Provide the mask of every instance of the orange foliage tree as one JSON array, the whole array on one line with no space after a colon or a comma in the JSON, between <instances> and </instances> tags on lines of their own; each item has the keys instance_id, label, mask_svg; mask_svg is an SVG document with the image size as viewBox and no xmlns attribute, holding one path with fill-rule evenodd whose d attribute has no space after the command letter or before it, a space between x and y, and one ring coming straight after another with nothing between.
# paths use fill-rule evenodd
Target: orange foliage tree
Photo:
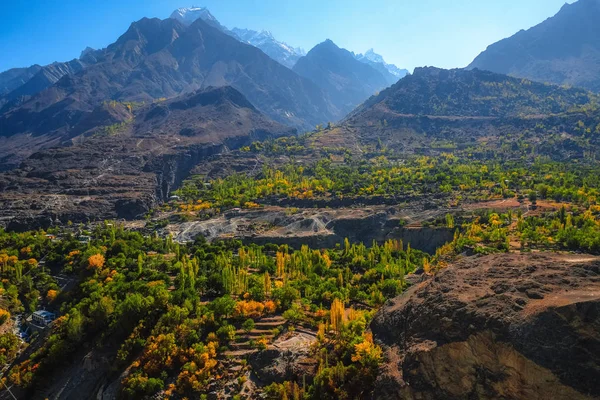
<instances>
[{"instance_id":1,"label":"orange foliage tree","mask_svg":"<svg viewBox=\"0 0 600 400\"><path fill-rule=\"evenodd\" d=\"M88 259L88 268L97 270L103 267L105 262L105 259L103 255L99 254L91 255Z\"/></svg>"},{"instance_id":2,"label":"orange foliage tree","mask_svg":"<svg viewBox=\"0 0 600 400\"><path fill-rule=\"evenodd\" d=\"M234 316L248 318L246 317L255 318L261 317L265 309L265 305L259 302L250 300L251 301L241 301L236 304L234 311Z\"/></svg>"},{"instance_id":3,"label":"orange foliage tree","mask_svg":"<svg viewBox=\"0 0 600 400\"><path fill-rule=\"evenodd\" d=\"M53 302L57 297L58 295L58 291L56 290L51 290L53 289L49 290L48 289L47 295L48 296L46 296L49 302Z\"/></svg>"}]
</instances>

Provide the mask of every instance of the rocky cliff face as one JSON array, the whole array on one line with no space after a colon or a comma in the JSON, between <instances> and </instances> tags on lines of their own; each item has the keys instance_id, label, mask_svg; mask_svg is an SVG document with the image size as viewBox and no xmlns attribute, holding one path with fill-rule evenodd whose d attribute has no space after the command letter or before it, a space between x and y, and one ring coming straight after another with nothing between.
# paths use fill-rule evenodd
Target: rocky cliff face
<instances>
[{"instance_id":1,"label":"rocky cliff face","mask_svg":"<svg viewBox=\"0 0 600 400\"><path fill-rule=\"evenodd\" d=\"M599 258L577 255L535 254L501 254L464 259L442 271L437 276L419 284L386 305L377 315L372 324L373 335L385 348L387 361L378 382L376 397L383 399L499 399L591 399L600 397L600 387L597 382L600 375L600 262Z\"/></svg>"}]
</instances>

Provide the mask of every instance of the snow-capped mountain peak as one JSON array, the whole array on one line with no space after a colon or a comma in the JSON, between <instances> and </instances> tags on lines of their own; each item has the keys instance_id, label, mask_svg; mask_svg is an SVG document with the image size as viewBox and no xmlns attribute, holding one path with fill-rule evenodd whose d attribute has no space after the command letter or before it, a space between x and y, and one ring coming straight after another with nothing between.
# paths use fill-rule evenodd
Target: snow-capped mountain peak
<instances>
[{"instance_id":1,"label":"snow-capped mountain peak","mask_svg":"<svg viewBox=\"0 0 600 400\"><path fill-rule=\"evenodd\" d=\"M194 7L180 8L176 10L171 14L170 18L178 20L184 25L189 26L197 20L201 19L209 25L236 39L240 40L236 35L220 23L210 12L206 7L200 7L192 6Z\"/></svg>"},{"instance_id":2,"label":"snow-capped mountain peak","mask_svg":"<svg viewBox=\"0 0 600 400\"><path fill-rule=\"evenodd\" d=\"M381 63L385 63L384 58L380 55L376 53L375 53L373 48L372 48L368 50L364 55L365 58L370 60L374 62Z\"/></svg>"},{"instance_id":3,"label":"snow-capped mountain peak","mask_svg":"<svg viewBox=\"0 0 600 400\"><path fill-rule=\"evenodd\" d=\"M266 30L258 31L247 29L234 28L232 32L243 41L260 49L272 58L282 64L290 68L294 65L299 58L305 54L304 50L299 48L295 48L274 38L273 34L269 31Z\"/></svg>"},{"instance_id":4,"label":"snow-capped mountain peak","mask_svg":"<svg viewBox=\"0 0 600 400\"><path fill-rule=\"evenodd\" d=\"M205 21L209 22L218 22L214 16L210 12L207 8L203 7L194 7L181 8L177 9L171 14L170 18L177 19L185 25L191 25L195 21L200 18Z\"/></svg>"},{"instance_id":5,"label":"snow-capped mountain peak","mask_svg":"<svg viewBox=\"0 0 600 400\"><path fill-rule=\"evenodd\" d=\"M402 78L408 74L408 70L399 68L395 65L386 63L383 57L379 54L375 53L374 49L370 48L365 54L356 54L354 55L357 60L370 65L374 67L379 68L383 67L386 70L396 78L398 79Z\"/></svg>"}]
</instances>

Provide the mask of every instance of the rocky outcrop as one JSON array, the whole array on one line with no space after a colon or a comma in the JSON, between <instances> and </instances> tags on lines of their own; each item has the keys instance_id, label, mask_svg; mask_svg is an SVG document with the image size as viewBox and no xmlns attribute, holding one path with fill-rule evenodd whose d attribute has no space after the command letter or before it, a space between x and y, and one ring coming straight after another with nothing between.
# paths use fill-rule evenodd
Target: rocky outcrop
<instances>
[{"instance_id":1,"label":"rocky outcrop","mask_svg":"<svg viewBox=\"0 0 600 400\"><path fill-rule=\"evenodd\" d=\"M310 356L311 346L316 343L316 338L312 335L300 332L291 334L277 340L268 349L255 353L250 356L249 361L253 371L257 376L263 385L267 385L275 382L280 383L287 381L292 381L301 382L312 377L316 372L318 365L317 360Z\"/></svg>"},{"instance_id":2,"label":"rocky outcrop","mask_svg":"<svg viewBox=\"0 0 600 400\"><path fill-rule=\"evenodd\" d=\"M406 223L405 219L417 220L443 214L443 208L429 213L415 206L412 208L375 206L371 207L337 208L304 208L291 215L286 208L268 206L261 209L221 215L208 220L169 225L167 229L178 242L192 242L200 235L210 241L234 236L248 243L265 244L286 244L294 248L307 245L313 248L330 248L343 243L346 238L353 242L361 242L370 244L374 241L382 243L390 239L400 240L414 248L433 254L435 250L453 239L454 233L452 229L437 227L402 227L400 223Z\"/></svg>"},{"instance_id":3,"label":"rocky outcrop","mask_svg":"<svg viewBox=\"0 0 600 400\"><path fill-rule=\"evenodd\" d=\"M600 387L597 382L600 375L600 259L592 257L545 254L500 254L463 259L385 305L371 324L375 339L385 347L386 361L377 385L376 397L383 399L498 399L591 399L600 397Z\"/></svg>"}]
</instances>

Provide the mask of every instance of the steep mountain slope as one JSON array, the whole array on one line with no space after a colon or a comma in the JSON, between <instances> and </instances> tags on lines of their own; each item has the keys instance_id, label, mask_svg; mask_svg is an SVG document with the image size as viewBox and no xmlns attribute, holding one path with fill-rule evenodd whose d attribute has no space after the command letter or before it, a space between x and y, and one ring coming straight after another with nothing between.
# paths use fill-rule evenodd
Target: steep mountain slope
<instances>
[{"instance_id":1,"label":"steep mountain slope","mask_svg":"<svg viewBox=\"0 0 600 400\"><path fill-rule=\"evenodd\" d=\"M242 43L209 26L200 18L187 28L176 20L143 19L132 24L128 31L105 50L97 53L98 62L73 75L68 75L51 87L36 95L22 105L11 109L0 116L1 136L5 137L0 154L0 158L20 152L34 151L48 141L63 141L79 135L92 128L88 117L107 100L142 102L150 102L157 98L171 97L203 87L231 85L244 94L261 112L286 125L305 128L330 120L336 120L342 116L328 101L327 96L316 85L273 60L256 48ZM35 138L26 142L23 137Z\"/></svg>"},{"instance_id":2,"label":"steep mountain slope","mask_svg":"<svg viewBox=\"0 0 600 400\"><path fill-rule=\"evenodd\" d=\"M234 28L233 31L241 40L254 46L260 49L270 57L289 68L292 68L300 58L306 54L301 48L294 48L287 44L279 41L275 39L271 32L262 30L261 32L247 29Z\"/></svg>"},{"instance_id":3,"label":"steep mountain slope","mask_svg":"<svg viewBox=\"0 0 600 400\"><path fill-rule=\"evenodd\" d=\"M14 68L0 73L0 96L3 96L9 93L25 83L30 79L42 69L42 67L38 65L34 65L27 68Z\"/></svg>"},{"instance_id":4,"label":"steep mountain slope","mask_svg":"<svg viewBox=\"0 0 600 400\"><path fill-rule=\"evenodd\" d=\"M350 111L367 98L388 85L384 76L372 67L356 60L350 52L335 45L330 39L316 46L297 62L293 69L297 73L313 81L331 95L331 99L336 106L345 113Z\"/></svg>"},{"instance_id":5,"label":"steep mountain slope","mask_svg":"<svg viewBox=\"0 0 600 400\"><path fill-rule=\"evenodd\" d=\"M544 82L582 87L600 93L600 23L600 0L580 0L572 4L565 4L555 16L528 30L519 32L513 36L491 45L468 66L469 69L478 68Z\"/></svg>"},{"instance_id":6,"label":"steep mountain slope","mask_svg":"<svg viewBox=\"0 0 600 400\"><path fill-rule=\"evenodd\" d=\"M187 173L207 156L237 148L265 138L296 134L294 130L276 123L263 115L238 91L229 86L202 90L145 106L132 112L120 103L107 104L105 113L117 114L125 122L106 129L96 130L92 136L75 138L76 145L40 151L24 161L19 169L0 175L0 222L14 229L47 226L57 220L85 221L89 219L120 218L133 218L145 213L158 202L166 199L173 187L186 177Z\"/></svg>"},{"instance_id":7,"label":"steep mountain slope","mask_svg":"<svg viewBox=\"0 0 600 400\"><path fill-rule=\"evenodd\" d=\"M53 85L61 78L66 75L77 73L85 68L85 63L77 59L75 59L68 62L56 62L43 67L34 75L28 80L10 92L3 96L2 101L9 102L24 96L32 96Z\"/></svg>"},{"instance_id":8,"label":"steep mountain slope","mask_svg":"<svg viewBox=\"0 0 600 400\"><path fill-rule=\"evenodd\" d=\"M386 63L382 56L374 52L374 50L370 49L364 54L355 54L354 56L357 60L367 64L371 66L380 72L388 81L389 85L396 83L400 79L407 75L408 75L408 70L399 68L395 65Z\"/></svg>"}]
</instances>

